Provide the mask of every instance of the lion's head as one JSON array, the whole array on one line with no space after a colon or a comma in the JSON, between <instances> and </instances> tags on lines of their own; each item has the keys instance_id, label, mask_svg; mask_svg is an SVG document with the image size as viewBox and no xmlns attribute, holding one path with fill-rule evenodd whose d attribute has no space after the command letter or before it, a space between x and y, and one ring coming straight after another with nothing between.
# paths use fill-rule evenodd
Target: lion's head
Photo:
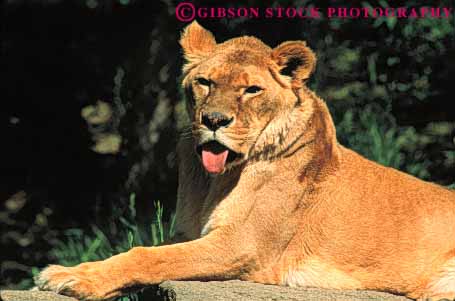
<instances>
[{"instance_id":1,"label":"lion's head","mask_svg":"<svg viewBox=\"0 0 455 301\"><path fill-rule=\"evenodd\" d=\"M208 172L214 174L221 173L254 157L258 158L260 154L266 152L273 153L274 145L281 142L286 134L286 129L289 125L283 122L283 118L289 121L293 111L303 105L299 93L314 69L316 61L315 55L303 41L288 41L272 49L256 38L247 36L236 38L217 44L212 34L197 23L194 22L185 28L180 41L184 51L184 56L187 61L183 69L184 75L183 86L187 95L187 109L191 120L196 153L200 156L203 165ZM266 135L274 135L273 140Z\"/></svg>"}]
</instances>

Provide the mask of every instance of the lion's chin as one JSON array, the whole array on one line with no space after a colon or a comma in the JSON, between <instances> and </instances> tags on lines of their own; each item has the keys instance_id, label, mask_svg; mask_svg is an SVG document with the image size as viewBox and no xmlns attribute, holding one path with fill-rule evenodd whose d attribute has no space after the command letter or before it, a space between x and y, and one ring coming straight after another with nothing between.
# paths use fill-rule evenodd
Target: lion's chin
<instances>
[{"instance_id":1,"label":"lion's chin","mask_svg":"<svg viewBox=\"0 0 455 301\"><path fill-rule=\"evenodd\" d=\"M242 159L243 155L240 153L236 152L224 145L217 141L211 141L197 146L196 151L200 158L204 167L207 172L214 175L223 173L237 162L237 163Z\"/></svg>"}]
</instances>

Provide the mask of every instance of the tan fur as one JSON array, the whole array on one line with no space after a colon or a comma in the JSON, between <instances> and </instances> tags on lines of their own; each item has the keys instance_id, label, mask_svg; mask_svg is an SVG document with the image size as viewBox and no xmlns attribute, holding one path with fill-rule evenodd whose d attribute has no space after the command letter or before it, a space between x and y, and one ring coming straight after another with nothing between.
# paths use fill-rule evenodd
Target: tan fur
<instances>
[{"instance_id":1,"label":"tan fur","mask_svg":"<svg viewBox=\"0 0 455 301\"><path fill-rule=\"evenodd\" d=\"M192 121L191 135L184 134L178 146L179 160L179 182L177 212L177 236L181 243L153 248L137 248L100 262L87 263L74 267L50 266L39 275L37 282L41 289L53 290L85 299L96 300L116 297L135 286L155 284L167 279L240 279L279 285L308 286L344 289L369 289L393 292L415 298L455 298L455 193L436 185L422 181L399 171L376 164L337 143L334 125L325 103L304 85L314 68L316 56L302 41L285 42L273 50L254 37L243 37L216 44L213 35L194 22L183 33L181 42L187 62L184 68L183 86L188 95L188 111ZM244 157L227 164L221 174L209 175L204 169L194 148L213 138ZM201 114L214 110L233 117L234 122L228 127L220 128L215 135L201 124ZM256 85L264 89L256 94L246 93L247 87ZM211 81L210 85L198 82L199 77Z\"/></svg>"}]
</instances>

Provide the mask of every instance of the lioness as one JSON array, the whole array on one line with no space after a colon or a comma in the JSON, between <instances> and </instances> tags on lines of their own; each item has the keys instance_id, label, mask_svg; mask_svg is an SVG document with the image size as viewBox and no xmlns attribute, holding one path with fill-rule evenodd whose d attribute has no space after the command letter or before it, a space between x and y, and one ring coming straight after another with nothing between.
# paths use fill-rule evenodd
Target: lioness
<instances>
[{"instance_id":1,"label":"lioness","mask_svg":"<svg viewBox=\"0 0 455 301\"><path fill-rule=\"evenodd\" d=\"M425 182L393 169L381 166L338 144L334 125L325 103L306 87L305 83L315 68L316 57L303 41L288 41L272 49L254 37L240 37L218 44L210 32L194 22L184 30L180 40L185 58L183 86L187 94L187 109L192 122L192 136L184 135L178 145L179 163L179 179L177 213L177 233L180 243L157 247L138 247L103 261L84 263L74 267L50 266L37 276L37 285L44 290L51 290L85 300L102 300L119 296L129 288L159 283L165 280L202 280L240 279L270 284L343 289L368 289L392 292L414 298L455 299L455 193L437 185Z\"/></svg>"}]
</instances>

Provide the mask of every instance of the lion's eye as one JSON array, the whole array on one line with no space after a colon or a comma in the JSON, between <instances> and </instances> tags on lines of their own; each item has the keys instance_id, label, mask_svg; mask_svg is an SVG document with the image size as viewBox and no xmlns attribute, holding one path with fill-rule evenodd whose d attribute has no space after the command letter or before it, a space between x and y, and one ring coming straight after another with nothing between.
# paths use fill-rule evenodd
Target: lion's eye
<instances>
[{"instance_id":1,"label":"lion's eye","mask_svg":"<svg viewBox=\"0 0 455 301\"><path fill-rule=\"evenodd\" d=\"M201 78L197 78L196 80L198 84L205 86L209 86L211 85L211 81L207 79L200 77Z\"/></svg>"},{"instance_id":2,"label":"lion's eye","mask_svg":"<svg viewBox=\"0 0 455 301\"><path fill-rule=\"evenodd\" d=\"M261 87L257 86L252 86L248 87L245 91L245 93L252 94L253 94L257 93L263 90Z\"/></svg>"}]
</instances>

